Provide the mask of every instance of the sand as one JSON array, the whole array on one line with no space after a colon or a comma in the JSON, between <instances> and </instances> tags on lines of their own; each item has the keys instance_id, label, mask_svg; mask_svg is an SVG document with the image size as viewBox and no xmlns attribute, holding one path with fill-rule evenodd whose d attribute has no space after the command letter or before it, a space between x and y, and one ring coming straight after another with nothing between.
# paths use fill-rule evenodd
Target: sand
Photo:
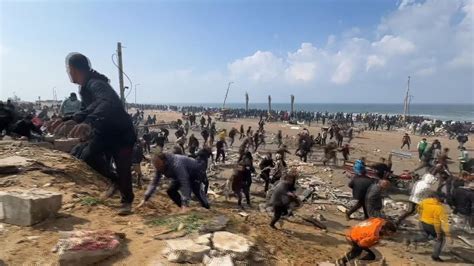
<instances>
[{"instance_id":1,"label":"sand","mask_svg":"<svg viewBox=\"0 0 474 266\"><path fill-rule=\"evenodd\" d=\"M54 265L58 259L51 250L58 238L57 231L77 229L108 229L125 233L127 237L126 248L118 255L104 261L99 265L170 265L160 254L165 242L152 237L164 229L150 225L147 221L165 216L177 215L179 210L171 202L162 188L146 207L127 217L119 217L115 215L119 201L117 197L92 207L82 205L76 198L91 197L98 197L106 188L101 178L82 163L62 153L35 147L27 147L9 144L0 146L0 159L14 155L24 156L42 162L48 166L61 169L64 173L45 173L37 170L0 178L9 178L14 182L7 187L16 188L41 187L49 183L48 189L64 193L64 204L73 204L74 208L61 210L58 216L35 226L26 228L4 224L0 239L0 261L10 265ZM252 199L254 207L245 211L250 215L246 218L239 216L235 198L227 202L221 197L217 199L211 198L212 210L204 210L192 202L192 211L206 218L222 214L231 218L231 224L227 230L246 235L254 240L264 260L260 265L313 265L325 261L333 261L342 255L349 247L343 235L346 229L359 221L346 221L343 214L333 205L326 205L326 210L316 210L317 205L306 205L298 211L302 214L321 213L327 220L329 234L312 226L294 222L285 222L282 230L273 230L268 225L270 218L265 214L258 212L258 203L264 201L258 192L262 190L262 183L254 183ZM375 250L379 259L370 265L381 265L382 255L387 265L445 265L463 262L447 253L442 256L448 259L448 263L434 263L429 259L430 246L420 248L416 251L407 252L400 239L384 241ZM399 150L404 130L372 132L367 131L355 137L350 146L354 148L350 158L365 156L370 160L376 161L381 156L386 157L391 150ZM334 171L325 173L319 159L321 151L315 151L310 161L316 166L308 166L320 172L318 176L344 191L350 191L346 185L348 180L341 167L331 167ZM412 147L410 151L414 156L410 159L393 158L393 165L395 173L414 168L418 163L416 155L416 144L422 137L412 135ZM289 137L285 141L292 146L295 141L294 137L299 130L292 129L293 125L276 122L266 124L265 128L268 133L267 142L270 143L273 135L280 129ZM241 124L257 128L257 119L242 119L216 123L218 128L239 128ZM455 173L457 169L457 142L443 137L437 137L443 146L451 148L451 157L455 159L449 168ZM223 183L230 174L232 167L219 167L220 171L211 181L211 185ZM157 118L167 122L180 118L181 114L173 112L152 112L157 114ZM259 150L259 154L277 149L275 144L267 144L264 149ZM143 168L144 174L150 178L153 174L153 169L146 164ZM135 206L143 196L144 190L135 189L136 198ZM307 129L313 134L320 132L321 125L313 125ZM170 143L165 146L169 150L175 140L174 131L170 131ZM230 152L234 155L240 142L237 140ZM466 145L469 151L474 151L472 141ZM297 158L292 154L288 160L294 164ZM29 236L40 236L35 240L24 240ZM196 130L192 132L201 140L200 131ZM428 137L428 141L432 141L434 137Z\"/></svg>"}]
</instances>

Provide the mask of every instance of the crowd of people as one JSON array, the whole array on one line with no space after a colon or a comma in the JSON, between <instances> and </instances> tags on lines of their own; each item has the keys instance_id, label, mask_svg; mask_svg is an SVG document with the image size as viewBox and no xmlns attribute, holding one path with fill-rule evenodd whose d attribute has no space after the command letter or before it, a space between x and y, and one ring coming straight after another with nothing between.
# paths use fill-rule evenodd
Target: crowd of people
<instances>
[{"instance_id":1,"label":"crowd of people","mask_svg":"<svg viewBox=\"0 0 474 266\"><path fill-rule=\"evenodd\" d=\"M256 168L255 152L265 148L267 134L264 126L273 119L290 121L295 120L314 121L323 125L322 130L315 137L306 127L298 134L295 155L305 162L311 159L312 152L318 148L325 154L321 161L325 165L331 162L337 166L337 152L341 153L344 161L349 161L350 144L354 136L353 123L365 123L370 131L385 127L388 131L407 122L400 115L356 114L299 111L290 114L286 111L231 109L226 111L229 117L259 117L256 127L241 125L239 129L218 129L213 115L220 109L187 106L183 107L160 105L136 105L136 112L132 115L128 114L123 103L109 83L109 79L92 68L89 59L82 54L72 53L66 59L67 71L72 83L79 84L80 101L74 92L63 103L58 112L48 117L48 108L43 108L39 114L32 112L23 115L10 100L6 104L0 103L0 133L31 139L41 140L45 132L79 138L81 142L73 149L72 154L109 179L111 184L103 196L110 197L120 191L122 205L117 214L124 215L132 214L132 203L134 199L133 182L141 188L143 181L140 165L143 160L149 160L156 170L154 176L137 208L142 208L152 197L164 176L171 180L167 192L170 199L184 212L189 206L193 195L204 209L212 208L207 196L209 185L207 173L210 164L227 164L229 148L239 141L238 158L233 164L234 169L226 184L227 192L237 197L237 208L245 209L242 201L244 197L247 207L252 208L250 193L254 176L261 178L268 205L274 213L268 225L276 229L276 224L283 216L290 216L302 203L296 193L299 173L287 165L286 156L290 153L281 130L274 136L278 148L272 152L266 151ZM451 207L454 215L456 228L472 232L473 218L474 183L464 166L460 167L460 176L455 176L449 168L449 149L443 148L437 139L430 144L423 138L417 145L420 166L413 170L413 176L421 170L420 178L413 186L407 210L394 222L385 214L383 200L392 187L392 161L381 157L381 161L367 166L364 156L354 162L349 184L356 204L345 213L349 221L358 209L363 208L364 221L349 229L347 236L352 249L338 261L343 264L360 256L363 251L367 253L362 260L374 260L376 255L369 249L383 237L393 234L406 218L418 212L422 235L407 239L407 245L424 241L431 238L435 239L432 256L434 261L442 261L440 255L446 239L451 235L444 203ZM170 142L168 128L163 127L158 130L150 130L151 126L157 123L157 115L145 117L145 109L171 110L183 112L183 119L176 120L175 143L171 153L166 151L165 144ZM402 149L406 146L410 149L411 139L408 133L402 137ZM467 161L468 155L463 145L467 140L461 139L459 148ZM408 117L408 123L418 123L423 120L418 117ZM199 131L202 139L201 143L193 132ZM367 169L372 169L376 174L370 177ZM134 182L132 169L136 177Z\"/></svg>"}]
</instances>

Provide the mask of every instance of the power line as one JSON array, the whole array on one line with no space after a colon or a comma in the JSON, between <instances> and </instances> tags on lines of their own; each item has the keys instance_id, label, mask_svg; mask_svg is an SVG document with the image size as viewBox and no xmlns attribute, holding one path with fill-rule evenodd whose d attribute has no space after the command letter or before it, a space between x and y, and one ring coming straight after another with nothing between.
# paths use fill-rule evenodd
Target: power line
<instances>
[{"instance_id":1,"label":"power line","mask_svg":"<svg viewBox=\"0 0 474 266\"><path fill-rule=\"evenodd\" d=\"M114 53L112 55L112 61L115 66L123 73L128 80L130 84L129 90L125 98L129 98L128 97L130 94L133 87L133 83L131 79L129 77L123 70L123 69L120 68L114 59L114 56L118 56L116 55L118 54Z\"/></svg>"}]
</instances>

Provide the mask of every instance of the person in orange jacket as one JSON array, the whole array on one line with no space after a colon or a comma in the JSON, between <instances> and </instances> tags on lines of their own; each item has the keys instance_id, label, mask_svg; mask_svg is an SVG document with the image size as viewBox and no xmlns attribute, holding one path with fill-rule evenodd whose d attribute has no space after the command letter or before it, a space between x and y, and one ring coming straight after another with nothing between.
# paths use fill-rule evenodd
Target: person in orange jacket
<instances>
[{"instance_id":1,"label":"person in orange jacket","mask_svg":"<svg viewBox=\"0 0 474 266\"><path fill-rule=\"evenodd\" d=\"M377 244L381 237L390 235L396 231L396 227L393 223L382 218L370 218L350 228L350 229L346 234L346 238L352 246L350 251L337 261L338 265L344 265L348 262L360 256L363 251L364 251L368 254L361 258L361 260L375 260L376 256L370 249L372 247Z\"/></svg>"}]
</instances>

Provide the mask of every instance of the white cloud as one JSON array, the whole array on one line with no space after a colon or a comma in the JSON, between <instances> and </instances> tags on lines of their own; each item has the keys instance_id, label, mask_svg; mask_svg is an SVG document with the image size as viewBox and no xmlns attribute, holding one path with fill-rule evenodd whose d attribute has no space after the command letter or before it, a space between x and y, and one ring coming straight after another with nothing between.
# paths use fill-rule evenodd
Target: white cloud
<instances>
[{"instance_id":1,"label":"white cloud","mask_svg":"<svg viewBox=\"0 0 474 266\"><path fill-rule=\"evenodd\" d=\"M315 79L316 71L316 67L317 69L316 63L308 62L296 62L298 63L291 64L286 70L287 76L291 79L298 81L302 81L306 82L311 81Z\"/></svg>"},{"instance_id":2,"label":"white cloud","mask_svg":"<svg viewBox=\"0 0 474 266\"><path fill-rule=\"evenodd\" d=\"M231 78L236 79L243 77L245 77L253 81L269 81L278 78L284 70L283 60L277 57L272 53L268 51L256 51L253 55L246 57L242 59L239 59L228 65L228 70L229 68Z\"/></svg>"},{"instance_id":3,"label":"white cloud","mask_svg":"<svg viewBox=\"0 0 474 266\"><path fill-rule=\"evenodd\" d=\"M391 55L395 55L400 54L400 55L412 53L415 49L415 45L410 41L398 36L386 35L383 38L376 42L371 43L373 44L371 45L382 53L385 53Z\"/></svg>"},{"instance_id":4,"label":"white cloud","mask_svg":"<svg viewBox=\"0 0 474 266\"><path fill-rule=\"evenodd\" d=\"M429 76L433 75L436 71L436 68L433 66L425 68L418 70L415 74L418 76Z\"/></svg>"},{"instance_id":5,"label":"white cloud","mask_svg":"<svg viewBox=\"0 0 474 266\"><path fill-rule=\"evenodd\" d=\"M348 83L351 80L354 68L353 62L352 61L347 59L348 60L343 60L338 66L331 78L331 82L340 85Z\"/></svg>"},{"instance_id":6,"label":"white cloud","mask_svg":"<svg viewBox=\"0 0 474 266\"><path fill-rule=\"evenodd\" d=\"M459 83L463 90L472 89L473 77L460 75L466 69L474 70L474 38L473 25L474 1L454 0L429 0L422 2L403 0L393 12L382 18L374 33L375 38L360 38L361 29L354 27L338 35L329 35L325 46L320 48L311 43L303 42L297 50L288 52L286 56L276 56L272 53L257 51L254 55L237 60L230 66L231 73L239 73L241 78L269 83L282 86L292 86L296 83L303 84L307 87L323 87L328 88L365 86L374 88L387 87L386 84L397 84L411 74L419 82L426 82L427 87L434 88L440 85L441 94L445 91L441 84L453 75L460 76ZM375 69L383 70L382 75L374 76L368 72Z\"/></svg>"},{"instance_id":7,"label":"white cloud","mask_svg":"<svg viewBox=\"0 0 474 266\"><path fill-rule=\"evenodd\" d=\"M402 0L399 5L398 8L400 10L401 10L414 3L416 1L414 0Z\"/></svg>"},{"instance_id":8,"label":"white cloud","mask_svg":"<svg viewBox=\"0 0 474 266\"><path fill-rule=\"evenodd\" d=\"M372 54L367 57L366 67L366 71L368 71L373 68L381 67L385 66L386 62L386 61L383 57Z\"/></svg>"}]
</instances>

